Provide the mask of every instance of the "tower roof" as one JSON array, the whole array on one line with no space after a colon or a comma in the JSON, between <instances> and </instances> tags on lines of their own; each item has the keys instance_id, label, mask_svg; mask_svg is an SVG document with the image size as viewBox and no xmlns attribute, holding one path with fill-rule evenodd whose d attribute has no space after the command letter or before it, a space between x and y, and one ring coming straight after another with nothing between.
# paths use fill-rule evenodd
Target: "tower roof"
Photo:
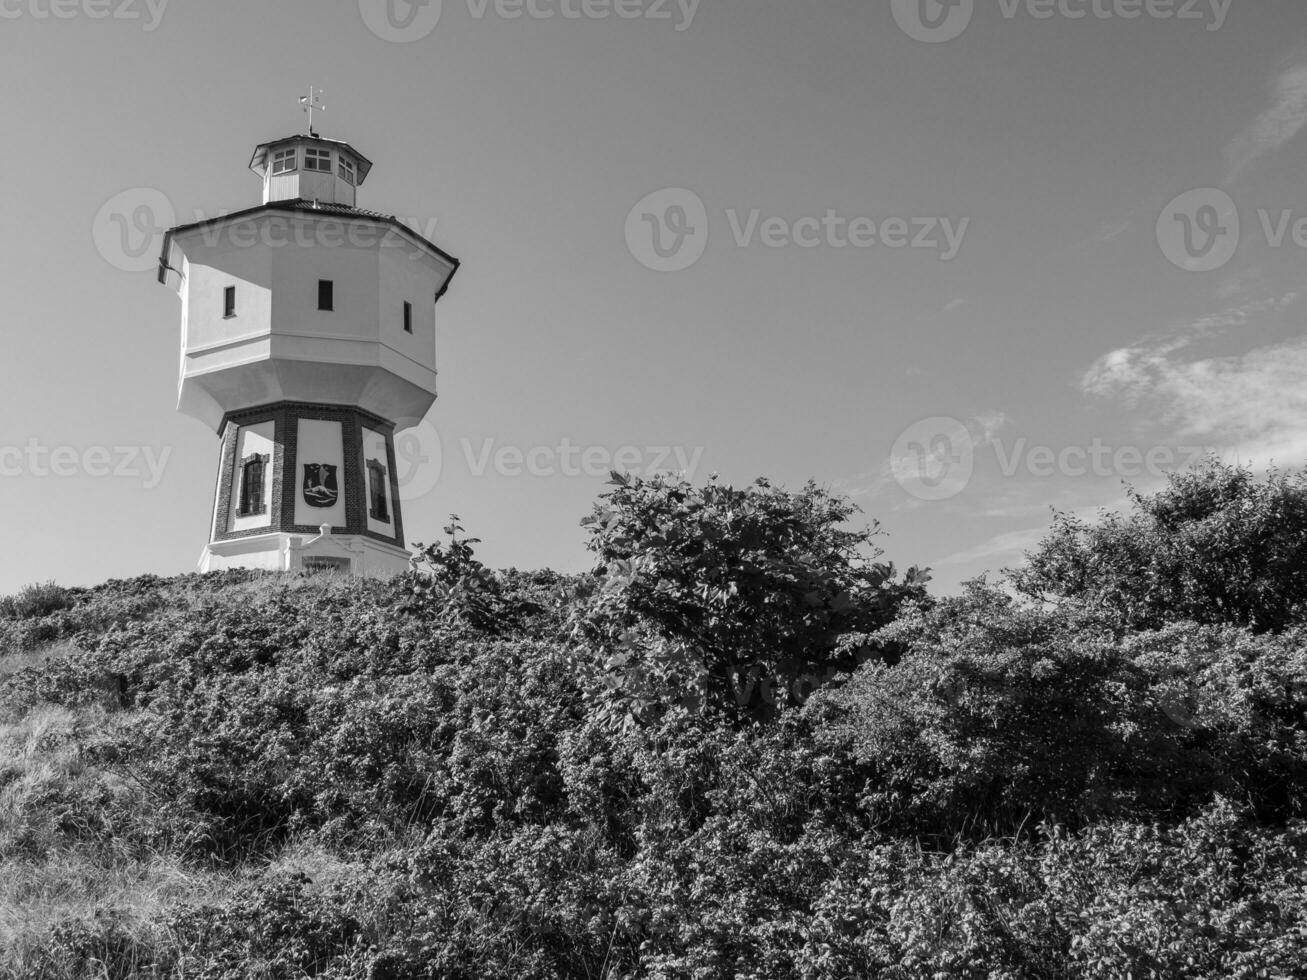
<instances>
[{"instance_id":1,"label":"tower roof","mask_svg":"<svg viewBox=\"0 0 1307 980\"><path fill-rule=\"evenodd\" d=\"M177 272L169 261L174 239L177 235L215 224L236 221L264 212L286 212L316 215L330 215L371 220L390 226L453 267L442 291L442 295L462 263L395 216L342 205L325 205L305 200L270 201L238 212L221 215L174 227L165 233L159 261L158 281L167 285L169 272Z\"/></svg>"},{"instance_id":2,"label":"tower roof","mask_svg":"<svg viewBox=\"0 0 1307 980\"><path fill-rule=\"evenodd\" d=\"M249 168L261 177L265 175L269 159L273 150L292 143L319 144L348 151L356 160L357 170L357 184L361 185L370 171L373 163L347 142L329 139L313 134L296 134L260 144L256 147Z\"/></svg>"}]
</instances>

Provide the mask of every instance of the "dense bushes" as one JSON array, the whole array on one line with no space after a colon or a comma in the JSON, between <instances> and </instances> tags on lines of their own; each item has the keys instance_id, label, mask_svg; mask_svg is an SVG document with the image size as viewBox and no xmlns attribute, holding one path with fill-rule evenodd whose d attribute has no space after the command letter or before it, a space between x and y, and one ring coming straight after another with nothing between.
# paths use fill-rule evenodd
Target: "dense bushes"
<instances>
[{"instance_id":1,"label":"dense bushes","mask_svg":"<svg viewBox=\"0 0 1307 980\"><path fill-rule=\"evenodd\" d=\"M955 598L926 599L918 572L903 580L876 563L866 534L840 530L850 508L820 492L619 481L592 523L597 576L487 571L454 522L449 543L422 550L419 570L387 582L242 574L129 581L74 591L34 616L0 620L43 628L58 643L0 654L0 977L369 978L960 978L1291 977L1307 959L1307 627L1287 612L1272 632L1227 604L1187 620L1184 594L1155 599L1149 620L1083 596L1110 593L1116 539L1086 559L1080 587L1057 605L1031 604L979 583ZM755 701L735 697L742 665L774 673L821 670L815 696ZM1171 492L1201 498L1226 478L1212 472Z\"/></svg>"},{"instance_id":2,"label":"dense bushes","mask_svg":"<svg viewBox=\"0 0 1307 980\"><path fill-rule=\"evenodd\" d=\"M914 567L900 583L892 565L876 563L875 530L851 531L843 527L857 509L811 484L794 494L761 480L742 490L713 481L703 488L667 479L638 480L614 473L611 490L582 523L591 531L589 546L597 557L598 590L578 613L577 634L606 652L603 681L617 711L645 720L670 706L724 711L733 716L769 717L779 708L797 703L834 673L851 669L874 653L861 644L841 645L841 638L869 633L891 621L900 605L909 598L924 599L925 574Z\"/></svg>"},{"instance_id":3,"label":"dense bushes","mask_svg":"<svg viewBox=\"0 0 1307 980\"><path fill-rule=\"evenodd\" d=\"M1104 613L1129 628L1153 628L1179 621L1246 626L1255 631L1277 631L1302 620L1307 610L1307 470L1291 474L1272 471L1260 484L1250 470L1209 460L1201 469L1170 476L1170 487L1150 497L1131 491L1134 513L1106 515L1094 526L1069 515L1059 515L1052 530L1013 578L1021 592L1033 598L1072 603Z\"/></svg>"}]
</instances>

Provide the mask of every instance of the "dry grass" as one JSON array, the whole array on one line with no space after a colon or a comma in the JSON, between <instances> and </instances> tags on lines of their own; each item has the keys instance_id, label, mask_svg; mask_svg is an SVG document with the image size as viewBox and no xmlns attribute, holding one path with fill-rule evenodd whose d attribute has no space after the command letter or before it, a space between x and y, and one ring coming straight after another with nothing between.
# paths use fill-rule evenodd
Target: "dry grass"
<instances>
[{"instance_id":1,"label":"dry grass","mask_svg":"<svg viewBox=\"0 0 1307 980\"><path fill-rule=\"evenodd\" d=\"M50 932L58 926L79 923L93 924L111 910L116 920L142 951L156 948L167 939L160 924L166 920L168 910L184 904L217 904L226 900L234 887L232 875L191 869L164 854L116 865L105 865L98 856L65 850L39 862L0 861L0 972L22 977L24 965L32 962L47 944Z\"/></svg>"},{"instance_id":2,"label":"dry grass","mask_svg":"<svg viewBox=\"0 0 1307 980\"><path fill-rule=\"evenodd\" d=\"M135 716L96 706L76 709L45 705L0 721L0 977L37 976L52 929L82 923L91 925L109 915L143 953L168 941L162 930L167 910L180 904L221 902L231 893L232 874L198 870L165 853L145 852L117 833L115 823L128 823L148 805L137 787L119 775L86 762L87 742L116 728L130 725ZM50 650L27 656L49 656Z\"/></svg>"}]
</instances>

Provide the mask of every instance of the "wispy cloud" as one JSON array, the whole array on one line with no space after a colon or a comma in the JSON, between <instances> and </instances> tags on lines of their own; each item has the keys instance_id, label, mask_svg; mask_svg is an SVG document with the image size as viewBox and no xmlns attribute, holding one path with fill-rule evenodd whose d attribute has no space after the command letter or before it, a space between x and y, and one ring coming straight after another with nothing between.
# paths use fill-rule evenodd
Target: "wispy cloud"
<instances>
[{"instance_id":1,"label":"wispy cloud","mask_svg":"<svg viewBox=\"0 0 1307 980\"><path fill-rule=\"evenodd\" d=\"M1274 460L1298 466L1307 456L1307 339L1298 338L1227 356L1196 357L1192 346L1198 339L1249 323L1254 318L1283 308L1298 298L1298 293L1226 310L1198 320L1183 329L1104 354L1081 378L1081 389L1094 396L1119 400L1126 406L1146 409L1153 420L1170 425L1179 435L1222 448L1255 466Z\"/></svg>"},{"instance_id":2,"label":"wispy cloud","mask_svg":"<svg viewBox=\"0 0 1307 980\"><path fill-rule=\"evenodd\" d=\"M975 546L949 555L941 560L931 563L931 567L940 569L961 568L974 570L975 575L984 569L993 570L1005 567L1013 567L1021 563L1026 553L1033 551L1048 534L1052 524L1052 509L1045 507L1047 519L1041 524L996 535ZM1078 519L1092 522L1105 512L1121 512L1129 509L1130 501L1118 487L1102 497L1099 503L1064 509Z\"/></svg>"},{"instance_id":3,"label":"wispy cloud","mask_svg":"<svg viewBox=\"0 0 1307 980\"><path fill-rule=\"evenodd\" d=\"M939 561L931 563L931 567L943 569L961 566L974 566L985 562L994 561L1002 567L1020 559L1025 552L1032 550L1048 532L1048 524L998 535L977 546L950 555Z\"/></svg>"},{"instance_id":4,"label":"wispy cloud","mask_svg":"<svg viewBox=\"0 0 1307 980\"><path fill-rule=\"evenodd\" d=\"M1246 168L1266 153L1274 151L1294 139L1307 123L1307 50L1299 50L1291 66L1279 72L1272 82L1273 103L1266 109L1229 144L1226 153L1229 169L1227 184L1235 181Z\"/></svg>"}]
</instances>

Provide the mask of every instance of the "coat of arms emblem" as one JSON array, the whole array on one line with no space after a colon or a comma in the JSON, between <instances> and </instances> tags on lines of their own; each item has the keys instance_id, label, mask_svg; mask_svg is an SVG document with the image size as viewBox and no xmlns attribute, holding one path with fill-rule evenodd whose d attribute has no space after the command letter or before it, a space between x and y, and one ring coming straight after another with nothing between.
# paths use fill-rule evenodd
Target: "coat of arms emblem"
<instances>
[{"instance_id":1,"label":"coat of arms emblem","mask_svg":"<svg viewBox=\"0 0 1307 980\"><path fill-rule=\"evenodd\" d=\"M329 508L337 502L339 495L337 477L337 466L330 464L304 464L303 498L308 505L318 508Z\"/></svg>"}]
</instances>

